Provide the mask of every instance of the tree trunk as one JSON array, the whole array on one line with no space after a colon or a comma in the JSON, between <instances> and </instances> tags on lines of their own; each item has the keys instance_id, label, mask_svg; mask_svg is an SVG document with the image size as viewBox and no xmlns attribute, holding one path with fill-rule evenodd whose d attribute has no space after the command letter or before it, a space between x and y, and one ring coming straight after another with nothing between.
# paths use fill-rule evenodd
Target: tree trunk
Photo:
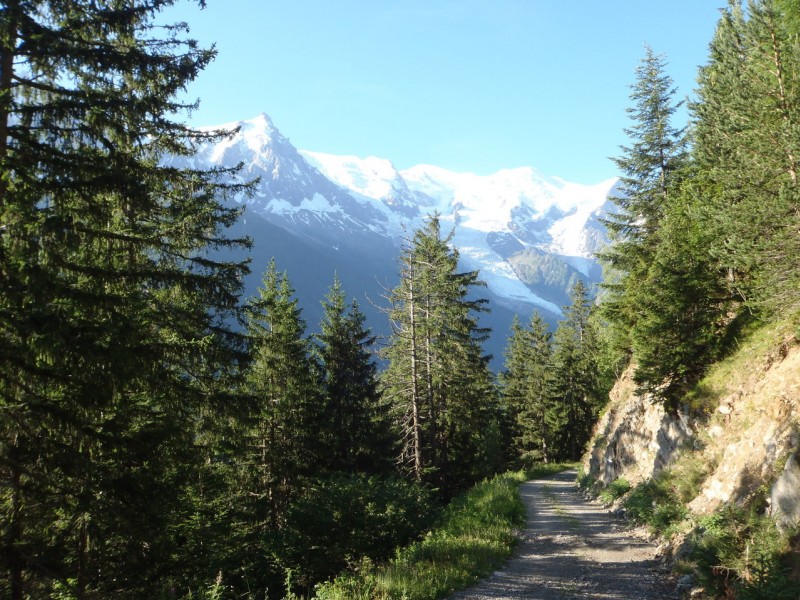
<instances>
[{"instance_id":1,"label":"tree trunk","mask_svg":"<svg viewBox=\"0 0 800 600\"><path fill-rule=\"evenodd\" d=\"M16 40L17 36L17 15L19 8L19 1L11 0L6 3L6 9L0 13L5 13L0 20L0 80L0 165L4 164L7 156L8 148L10 109L12 94L13 72ZM0 206L4 205L7 188L6 177L0 177Z\"/></svg>"},{"instance_id":2,"label":"tree trunk","mask_svg":"<svg viewBox=\"0 0 800 600\"><path fill-rule=\"evenodd\" d=\"M83 515L81 518L77 548L78 556L78 565L77 580L75 594L77 600L85 600L87 597L87 579L88 557L87 559L88 545L87 516Z\"/></svg>"},{"instance_id":3,"label":"tree trunk","mask_svg":"<svg viewBox=\"0 0 800 600\"><path fill-rule=\"evenodd\" d=\"M421 481L422 477L422 460L420 426L420 416L417 355L417 332L413 278L413 270L409 282L409 296L408 300L410 332L410 351L412 396L411 400L412 416L412 436L414 463L414 471L417 481Z\"/></svg>"},{"instance_id":4,"label":"tree trunk","mask_svg":"<svg viewBox=\"0 0 800 600\"><path fill-rule=\"evenodd\" d=\"M429 435L431 450L431 455L436 466L441 469L442 463L439 446L438 409L435 398L432 379L433 363L433 354L430 323L431 323L431 307L430 298L426 298L426 305L425 351L426 385L426 394L429 407L430 428Z\"/></svg>"},{"instance_id":5,"label":"tree trunk","mask_svg":"<svg viewBox=\"0 0 800 600\"><path fill-rule=\"evenodd\" d=\"M770 36L773 54L772 59L776 70L772 73L775 77L778 88L778 94L780 105L782 121L786 130L791 130L792 123L790 101L787 95L785 84L785 74L783 64L782 53L775 29L775 24L769 19ZM787 170L793 185L797 185L797 161L790 143L786 141L787 146L785 150L788 163Z\"/></svg>"},{"instance_id":6,"label":"tree trunk","mask_svg":"<svg viewBox=\"0 0 800 600\"><path fill-rule=\"evenodd\" d=\"M11 509L8 538L6 542L7 559L9 567L10 591L10 600L23 600L23 562L17 550L17 544L22 540L21 506L21 476L18 463L18 449L16 435L9 452L11 461Z\"/></svg>"}]
</instances>

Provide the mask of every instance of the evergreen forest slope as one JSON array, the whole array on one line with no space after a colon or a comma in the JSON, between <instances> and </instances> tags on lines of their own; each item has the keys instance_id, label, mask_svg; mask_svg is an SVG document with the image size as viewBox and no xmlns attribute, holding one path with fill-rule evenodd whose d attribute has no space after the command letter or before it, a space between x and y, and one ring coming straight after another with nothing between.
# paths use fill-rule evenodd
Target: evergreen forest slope
<instances>
[{"instance_id":1,"label":"evergreen forest slope","mask_svg":"<svg viewBox=\"0 0 800 600\"><path fill-rule=\"evenodd\" d=\"M794 2L779 0L730 1L721 13L706 62L699 70L688 126L675 125L679 102L664 57L647 48L631 90L629 142L615 161L622 174L615 211L607 221L612 244L600 254L606 270L598 312L607 366L621 374L585 457L586 483L597 485L606 501L620 501L627 514L668 539L679 569L687 573L684 585L714 598L797 598L800 593L797 528L800 523L800 480L797 463L800 387L798 338L800 273L800 190L798 182L800 139L800 7Z\"/></svg>"}]
</instances>

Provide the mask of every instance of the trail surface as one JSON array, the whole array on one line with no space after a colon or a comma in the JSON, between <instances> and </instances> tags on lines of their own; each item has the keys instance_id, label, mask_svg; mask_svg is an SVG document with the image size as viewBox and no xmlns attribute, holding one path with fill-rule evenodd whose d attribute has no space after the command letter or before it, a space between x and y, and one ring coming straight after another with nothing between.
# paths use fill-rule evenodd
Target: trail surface
<instances>
[{"instance_id":1,"label":"trail surface","mask_svg":"<svg viewBox=\"0 0 800 600\"><path fill-rule=\"evenodd\" d=\"M566 471L550 477L524 483L520 490L527 509L527 525L515 555L504 568L470 589L454 594L450 600L671 600L678 597L659 564L654 546L631 531L622 520L612 515L599 504L585 500L575 487L575 471Z\"/></svg>"}]
</instances>

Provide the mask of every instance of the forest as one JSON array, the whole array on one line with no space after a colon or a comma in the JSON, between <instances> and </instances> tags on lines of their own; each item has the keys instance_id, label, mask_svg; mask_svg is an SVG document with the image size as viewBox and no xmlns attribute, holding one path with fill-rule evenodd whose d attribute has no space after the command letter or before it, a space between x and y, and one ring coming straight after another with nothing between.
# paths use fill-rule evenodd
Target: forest
<instances>
[{"instance_id":1,"label":"forest","mask_svg":"<svg viewBox=\"0 0 800 600\"><path fill-rule=\"evenodd\" d=\"M612 242L600 257L607 271L599 292L576 282L562 322L551 332L539 314L511 328L502 373L493 375L484 354L480 273L459 269L459 254L436 214L408 236L398 258L398 285L387 293L385 311L393 333L379 343L333 273L322 321L309 333L287 273L271 263L254 298L241 297L247 262L225 261L227 249L247 249L249 241L225 236L240 211L231 199L253 185L235 182L235 171L169 167L170 156L191 156L198 143L230 135L225 131L195 131L180 122L195 106L178 99L216 53L197 46L184 24L156 25L158 14L175 0L6 0L0 8L0 538L0 598L203 598L212 581L230 598L281 597L287 575L302 592L365 560L382 561L430 528L451 498L503 470L581 457L614 378L632 363L640 391L674 411L708 366L728 351L742 329L775 318L796 318L800 307L800 208L797 173L800 150L800 7L790 0L731 1L721 15L685 126L673 123L679 106L665 57L647 48L631 88L629 143L615 160L623 182L606 222Z\"/></svg>"},{"instance_id":2,"label":"forest","mask_svg":"<svg viewBox=\"0 0 800 600\"><path fill-rule=\"evenodd\" d=\"M690 122L682 128L674 124L675 113L682 104L668 74L666 59L647 48L631 92L629 143L615 161L621 174L621 191L613 200L618 210L606 219L612 242L600 256L606 267L603 293L598 307L606 359L613 370L632 362L639 391L675 410L712 362L727 354L743 331L780 319L797 320L800 307L800 234L800 203L798 195L797 165L800 129L800 6L788 0L733 2L723 11L709 46L709 61L698 69L696 97L689 105Z\"/></svg>"}]
</instances>

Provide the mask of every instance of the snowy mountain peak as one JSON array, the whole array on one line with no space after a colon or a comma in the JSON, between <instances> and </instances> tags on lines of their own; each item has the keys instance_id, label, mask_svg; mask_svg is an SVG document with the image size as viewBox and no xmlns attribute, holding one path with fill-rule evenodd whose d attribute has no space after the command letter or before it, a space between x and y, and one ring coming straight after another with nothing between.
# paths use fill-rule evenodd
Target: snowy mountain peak
<instances>
[{"instance_id":1,"label":"snowy mountain peak","mask_svg":"<svg viewBox=\"0 0 800 600\"><path fill-rule=\"evenodd\" d=\"M271 120L264 112L250 120L242 121L237 124L240 128L240 134L243 138L248 148L255 152L262 152L270 146L276 137L283 141L283 137L273 124Z\"/></svg>"},{"instance_id":2,"label":"snowy mountain peak","mask_svg":"<svg viewBox=\"0 0 800 600\"><path fill-rule=\"evenodd\" d=\"M301 155L330 179L342 186L372 199L380 199L390 196L395 190L395 185L402 185L400 175L390 160L371 156L364 158L347 155L342 156L302 150Z\"/></svg>"},{"instance_id":3,"label":"snowy mountain peak","mask_svg":"<svg viewBox=\"0 0 800 600\"><path fill-rule=\"evenodd\" d=\"M202 149L197 158L215 165L232 166L243 162L242 179L261 179L255 197L245 200L252 210L274 224L338 251L343 243L369 251L377 236L397 246L408 231L416 228L427 215L438 211L443 221L456 227L454 241L467 268L479 269L490 290L513 303L531 304L557 315L567 285L573 277L596 278L597 267L593 254L605 241L605 230L599 218L615 180L608 180L589 187L546 176L531 167L507 169L487 175L456 172L432 165L419 165L400 171L387 159L370 156L365 158L297 150L276 128L269 117L263 113L255 118L221 126L239 130L232 136ZM542 281L552 288L548 293Z\"/></svg>"}]
</instances>

